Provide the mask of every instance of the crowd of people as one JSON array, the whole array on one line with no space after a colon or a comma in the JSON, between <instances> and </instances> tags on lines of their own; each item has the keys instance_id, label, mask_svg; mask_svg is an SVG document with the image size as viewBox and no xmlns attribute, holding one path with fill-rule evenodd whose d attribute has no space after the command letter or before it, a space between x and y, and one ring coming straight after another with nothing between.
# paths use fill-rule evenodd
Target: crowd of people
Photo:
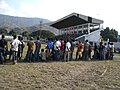
<instances>
[{"instance_id":1,"label":"crowd of people","mask_svg":"<svg viewBox=\"0 0 120 90\"><path fill-rule=\"evenodd\" d=\"M75 39L67 39L63 40L63 39L60 40L56 39L54 40L49 38L48 40L45 48L41 47L41 44L40 39L41 38L37 37L37 40L33 40L32 36L29 41L27 43L27 47L28 47L27 51L26 56L24 59L25 61L32 62L44 61L46 62L54 60L55 61L63 61L65 62L74 60L78 61L79 60L112 60L114 55L114 47L113 43L107 42L109 43L105 43L101 42L98 44L99 43L90 44L88 40L86 40L85 42L77 41L73 40ZM9 56L8 60L11 60L11 56L12 56L13 64L16 64L17 62L17 60L21 60L22 59L23 51L24 53L25 42L24 42L22 37L20 36L18 36L18 39L16 35L13 36L13 40L10 41L10 44L11 46L9 51L8 47L7 42L4 35L2 35L0 42L0 59L1 63L5 63L7 59L7 55L9 54ZM75 49L76 47L77 49L77 50ZM34 49L35 46L35 51Z\"/></svg>"}]
</instances>

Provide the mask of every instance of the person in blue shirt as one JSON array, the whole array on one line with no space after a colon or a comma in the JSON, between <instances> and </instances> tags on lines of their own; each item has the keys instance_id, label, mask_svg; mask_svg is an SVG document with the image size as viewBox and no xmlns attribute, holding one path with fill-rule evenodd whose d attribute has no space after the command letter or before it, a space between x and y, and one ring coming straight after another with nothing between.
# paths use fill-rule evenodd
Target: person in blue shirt
<instances>
[{"instance_id":1,"label":"person in blue shirt","mask_svg":"<svg viewBox=\"0 0 120 90\"><path fill-rule=\"evenodd\" d=\"M51 53L53 49L54 44L52 39L49 38L47 43L47 47L46 47L49 53Z\"/></svg>"}]
</instances>

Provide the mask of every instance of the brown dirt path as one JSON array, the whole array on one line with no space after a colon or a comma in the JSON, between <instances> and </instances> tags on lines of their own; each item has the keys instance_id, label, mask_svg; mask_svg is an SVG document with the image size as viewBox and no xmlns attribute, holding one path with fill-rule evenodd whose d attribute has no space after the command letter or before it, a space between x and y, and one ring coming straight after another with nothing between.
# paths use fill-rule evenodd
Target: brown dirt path
<instances>
[{"instance_id":1,"label":"brown dirt path","mask_svg":"<svg viewBox=\"0 0 120 90\"><path fill-rule=\"evenodd\" d=\"M120 90L120 61L118 60L110 60L105 61L84 61L60 62L42 63L19 63L16 65L0 65L0 90L6 89L7 90L15 90L13 89L22 90Z\"/></svg>"}]
</instances>

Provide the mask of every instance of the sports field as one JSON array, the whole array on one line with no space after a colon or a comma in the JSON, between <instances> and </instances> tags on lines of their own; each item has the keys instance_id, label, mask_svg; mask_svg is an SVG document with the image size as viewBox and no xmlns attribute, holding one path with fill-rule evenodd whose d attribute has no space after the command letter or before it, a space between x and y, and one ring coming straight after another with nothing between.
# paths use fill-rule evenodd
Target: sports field
<instances>
[{"instance_id":1,"label":"sports field","mask_svg":"<svg viewBox=\"0 0 120 90\"><path fill-rule=\"evenodd\" d=\"M80 61L62 62L50 62L46 63L40 62L35 63L21 62L15 65L13 65L10 63L8 63L4 65L0 65L0 90L120 90L120 60L119 55L113 60L95 61ZM44 48L45 45L41 46Z\"/></svg>"}]
</instances>

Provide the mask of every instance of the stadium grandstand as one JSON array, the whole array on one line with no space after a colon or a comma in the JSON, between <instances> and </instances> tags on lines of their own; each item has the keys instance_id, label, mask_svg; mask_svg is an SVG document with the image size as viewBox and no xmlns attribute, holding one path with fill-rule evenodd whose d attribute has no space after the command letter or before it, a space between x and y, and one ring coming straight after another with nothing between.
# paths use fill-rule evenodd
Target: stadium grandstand
<instances>
[{"instance_id":1,"label":"stadium grandstand","mask_svg":"<svg viewBox=\"0 0 120 90\"><path fill-rule=\"evenodd\" d=\"M103 20L96 19L89 16L82 15L77 13L73 13L71 14L66 16L56 21L50 23L50 27L51 26L59 30L59 35L55 38L59 38L59 39L61 38L66 39L64 38L68 38L72 39L70 38L77 40L81 40L83 41L87 39L92 42L99 42L100 38L100 31L103 30L102 23L103 25Z\"/></svg>"}]
</instances>

